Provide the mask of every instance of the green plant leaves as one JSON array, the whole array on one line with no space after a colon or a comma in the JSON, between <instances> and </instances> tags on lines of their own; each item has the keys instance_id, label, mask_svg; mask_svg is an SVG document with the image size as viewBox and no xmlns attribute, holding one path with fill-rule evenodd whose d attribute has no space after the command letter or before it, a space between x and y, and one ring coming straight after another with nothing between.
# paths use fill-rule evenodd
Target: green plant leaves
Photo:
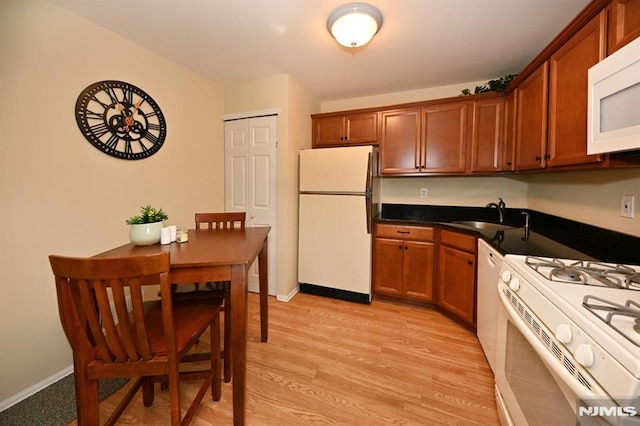
<instances>
[{"instance_id":1,"label":"green plant leaves","mask_svg":"<svg viewBox=\"0 0 640 426\"><path fill-rule=\"evenodd\" d=\"M502 92L517 75L518 74L508 74L495 80L491 80L482 86L476 86L473 93L476 94L486 92L491 92L493 91L498 92ZM470 89L463 89L462 92L463 95L472 95Z\"/></svg>"},{"instance_id":2,"label":"green plant leaves","mask_svg":"<svg viewBox=\"0 0 640 426\"><path fill-rule=\"evenodd\" d=\"M148 205L141 208L139 215L132 216L126 220L126 223L130 225L134 224L138 224L153 223L162 221L168 219L168 215L164 212L162 208L158 209L155 208L150 205Z\"/></svg>"}]
</instances>

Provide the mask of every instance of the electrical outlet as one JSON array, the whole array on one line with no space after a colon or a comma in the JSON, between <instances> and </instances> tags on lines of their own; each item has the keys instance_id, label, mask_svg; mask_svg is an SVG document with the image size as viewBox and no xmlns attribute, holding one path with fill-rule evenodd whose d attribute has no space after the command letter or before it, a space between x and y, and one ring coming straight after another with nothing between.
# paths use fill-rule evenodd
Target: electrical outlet
<instances>
[{"instance_id":1,"label":"electrical outlet","mask_svg":"<svg viewBox=\"0 0 640 426\"><path fill-rule=\"evenodd\" d=\"M623 195L621 198L621 217L634 218L634 210L635 196L629 195Z\"/></svg>"},{"instance_id":2,"label":"electrical outlet","mask_svg":"<svg viewBox=\"0 0 640 426\"><path fill-rule=\"evenodd\" d=\"M428 196L428 189L426 188L421 188L420 191L420 198L427 198Z\"/></svg>"}]
</instances>

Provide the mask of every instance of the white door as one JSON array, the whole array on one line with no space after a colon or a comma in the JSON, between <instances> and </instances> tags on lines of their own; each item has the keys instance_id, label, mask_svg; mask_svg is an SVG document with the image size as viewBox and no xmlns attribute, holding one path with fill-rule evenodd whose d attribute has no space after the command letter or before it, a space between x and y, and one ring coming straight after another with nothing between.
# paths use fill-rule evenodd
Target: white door
<instances>
[{"instance_id":1,"label":"white door","mask_svg":"<svg viewBox=\"0 0 640 426\"><path fill-rule=\"evenodd\" d=\"M225 210L230 211L245 211L247 215L247 226L271 226L268 243L269 257L268 271L269 275L269 294L276 295L276 289L276 170L277 116L256 117L225 121ZM258 292L258 274L257 261L250 270L248 287L250 291Z\"/></svg>"}]
</instances>

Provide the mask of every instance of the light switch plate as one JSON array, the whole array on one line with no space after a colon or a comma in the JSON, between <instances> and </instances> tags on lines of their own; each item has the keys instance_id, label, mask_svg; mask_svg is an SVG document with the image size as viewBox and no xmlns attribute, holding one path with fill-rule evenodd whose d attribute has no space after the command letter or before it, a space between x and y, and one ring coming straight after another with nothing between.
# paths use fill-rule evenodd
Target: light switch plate
<instances>
[{"instance_id":1,"label":"light switch plate","mask_svg":"<svg viewBox=\"0 0 640 426\"><path fill-rule=\"evenodd\" d=\"M635 196L629 195L623 195L621 198L621 217L634 218L634 212Z\"/></svg>"}]
</instances>

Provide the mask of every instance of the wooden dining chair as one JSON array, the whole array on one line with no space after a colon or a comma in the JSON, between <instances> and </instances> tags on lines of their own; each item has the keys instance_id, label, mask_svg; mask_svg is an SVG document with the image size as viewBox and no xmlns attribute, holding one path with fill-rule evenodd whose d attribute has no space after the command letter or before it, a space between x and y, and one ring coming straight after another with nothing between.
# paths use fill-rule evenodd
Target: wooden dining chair
<instances>
[{"instance_id":1,"label":"wooden dining chair","mask_svg":"<svg viewBox=\"0 0 640 426\"><path fill-rule=\"evenodd\" d=\"M201 229L201 226L206 225L208 229L232 229L237 226L241 229L245 229L246 212L222 212L218 213L195 213L195 223L196 229Z\"/></svg>"},{"instance_id":2,"label":"wooden dining chair","mask_svg":"<svg viewBox=\"0 0 640 426\"><path fill-rule=\"evenodd\" d=\"M219 401L221 394L219 313L224 299L214 298L173 301L168 276L170 265L168 252L154 255L113 258L77 258L52 255L49 258L55 279L59 313L63 328L73 352L76 404L79 425L99 425L98 392L98 378L135 377L133 384L105 424L114 424L141 387L144 406L150 406L154 399L154 381L168 382L171 425L187 424L191 420L210 385L213 399ZM181 378L204 379L183 418L181 410L179 382ZM211 350L206 355L207 363L185 373L179 366L201 360L206 356L190 350L208 328ZM143 286L160 284L161 300L150 303L143 300Z\"/></svg>"},{"instance_id":3,"label":"wooden dining chair","mask_svg":"<svg viewBox=\"0 0 640 426\"><path fill-rule=\"evenodd\" d=\"M194 283L192 288L184 287L189 290L183 290L179 287L174 287L174 298L177 300L187 300L195 298L220 297L224 299L224 305L222 309L224 313L223 356L223 376L225 382L231 382L231 313L229 308L230 304L230 281L221 281L219 282ZM246 212L215 212L213 213L195 213L195 225L196 229L208 229L212 230L227 229L245 229Z\"/></svg>"}]
</instances>

